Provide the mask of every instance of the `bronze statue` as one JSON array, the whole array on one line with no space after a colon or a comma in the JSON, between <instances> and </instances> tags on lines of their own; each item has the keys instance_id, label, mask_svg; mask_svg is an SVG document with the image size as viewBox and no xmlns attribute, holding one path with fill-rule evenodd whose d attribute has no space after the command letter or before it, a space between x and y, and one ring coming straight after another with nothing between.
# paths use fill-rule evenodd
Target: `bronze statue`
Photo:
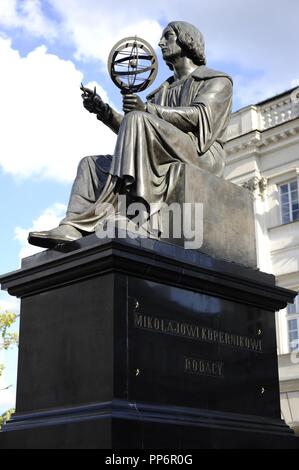
<instances>
[{"instance_id":1,"label":"bronze statue","mask_svg":"<svg viewBox=\"0 0 299 470\"><path fill-rule=\"evenodd\" d=\"M232 80L228 75L207 68L205 55L203 35L193 26L185 22L171 22L164 30L159 43L163 58L174 74L159 87L149 95L145 104L136 94L127 94L123 96L123 108L125 115L121 115L102 101L95 91L82 88L83 106L118 135L114 155L85 157L79 164L78 173L73 186L66 216L57 228L43 232L30 232L29 243L44 247L52 247L60 243L76 240L95 231L97 226L107 214L103 209L108 204L115 205L118 194L125 194L133 201L143 201L147 204L154 204L157 210L175 188L182 164L192 165L222 176L225 164L225 156L223 148L225 132L230 119L232 100Z\"/></svg>"}]
</instances>

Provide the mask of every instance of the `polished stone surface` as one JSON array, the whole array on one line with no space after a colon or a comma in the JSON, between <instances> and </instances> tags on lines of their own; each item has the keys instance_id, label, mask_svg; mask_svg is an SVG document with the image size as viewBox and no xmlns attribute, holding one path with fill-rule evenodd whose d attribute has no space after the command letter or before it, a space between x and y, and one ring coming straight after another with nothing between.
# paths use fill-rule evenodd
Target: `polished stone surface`
<instances>
[{"instance_id":1,"label":"polished stone surface","mask_svg":"<svg viewBox=\"0 0 299 470\"><path fill-rule=\"evenodd\" d=\"M188 406L212 410L272 417L278 417L280 413L278 387L275 321L273 313L247 305L242 305L212 296L131 277L128 281L129 306L128 313L129 335L129 400L133 400Z\"/></svg>"},{"instance_id":2,"label":"polished stone surface","mask_svg":"<svg viewBox=\"0 0 299 470\"><path fill-rule=\"evenodd\" d=\"M14 418L6 428L6 432L0 433L0 449L7 449L165 449L299 449L298 440L286 425L281 421L241 415L207 412L190 408L150 405L137 402L132 403L118 400L112 402L95 404L74 408L61 409L23 415Z\"/></svg>"},{"instance_id":3,"label":"polished stone surface","mask_svg":"<svg viewBox=\"0 0 299 470\"><path fill-rule=\"evenodd\" d=\"M113 240L101 242L94 237L86 237L74 251L41 253L24 261L22 269L1 277L2 287L21 298L20 340L17 403L17 413L0 434L0 448L145 448L252 448L296 447L298 442L280 417L274 313L294 297L294 292L276 287L272 276L231 263L217 260L201 253L187 252L182 248L149 240Z\"/></svg>"},{"instance_id":4,"label":"polished stone surface","mask_svg":"<svg viewBox=\"0 0 299 470\"><path fill-rule=\"evenodd\" d=\"M16 408L18 412L24 412L101 401L108 401L113 394L113 344L114 328L113 306L114 302L113 279L111 275L101 277L100 281L95 278L59 288L23 299L21 309L19 358L18 373L18 388Z\"/></svg>"}]
</instances>

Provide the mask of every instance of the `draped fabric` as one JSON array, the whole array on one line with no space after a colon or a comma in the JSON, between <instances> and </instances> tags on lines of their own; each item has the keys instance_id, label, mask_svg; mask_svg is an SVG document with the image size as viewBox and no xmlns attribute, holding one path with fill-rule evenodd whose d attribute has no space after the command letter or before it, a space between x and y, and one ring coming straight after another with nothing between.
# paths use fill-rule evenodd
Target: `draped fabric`
<instances>
[{"instance_id":1,"label":"draped fabric","mask_svg":"<svg viewBox=\"0 0 299 470\"><path fill-rule=\"evenodd\" d=\"M209 171L221 177L225 163L223 147L225 133L231 112L232 86L231 80L225 75L201 66L185 80L176 81L169 79L155 92L148 97L146 112L134 111L127 114L123 119L119 129L114 155L108 156L87 157L81 162L71 195L67 216L61 223L70 224L82 231L93 232L100 221L107 216L106 204L116 205L118 193L128 194L133 199L141 200L148 204L154 204L157 209L164 202L175 187L182 164L192 165Z\"/></svg>"}]
</instances>

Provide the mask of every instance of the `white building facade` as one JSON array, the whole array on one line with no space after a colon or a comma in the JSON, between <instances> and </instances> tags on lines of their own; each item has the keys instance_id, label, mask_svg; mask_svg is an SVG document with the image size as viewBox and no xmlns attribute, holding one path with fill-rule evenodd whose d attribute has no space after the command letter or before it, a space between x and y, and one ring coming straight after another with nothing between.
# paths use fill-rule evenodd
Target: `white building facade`
<instances>
[{"instance_id":1,"label":"white building facade","mask_svg":"<svg viewBox=\"0 0 299 470\"><path fill-rule=\"evenodd\" d=\"M262 271L274 274L278 285L299 292L299 122L299 88L295 88L258 104L246 107L233 114L228 131L228 140L226 145L227 159L225 178L236 184L246 187L254 193L254 206L256 218L256 233L258 266ZM299 294L294 305L289 305L287 309L277 313L277 337L280 377L282 413L285 420L299 433Z\"/></svg>"}]
</instances>

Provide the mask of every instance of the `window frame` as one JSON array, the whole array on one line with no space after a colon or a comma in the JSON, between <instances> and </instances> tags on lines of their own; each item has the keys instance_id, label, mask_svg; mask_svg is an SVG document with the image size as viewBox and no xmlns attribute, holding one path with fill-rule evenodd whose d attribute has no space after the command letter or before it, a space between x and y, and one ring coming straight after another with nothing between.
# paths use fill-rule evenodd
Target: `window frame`
<instances>
[{"instance_id":1,"label":"window frame","mask_svg":"<svg viewBox=\"0 0 299 470\"><path fill-rule=\"evenodd\" d=\"M298 212L298 217L299 215L299 188L298 177L293 179L286 182L282 183L279 184L279 192L280 214L280 220L282 225L284 225L298 221L299 221L299 217L295 219L294 218L294 214L297 210ZM289 220L287 221L284 220L285 215L283 212L283 210L287 203L283 203L283 197L284 195L288 195L288 208ZM295 191L297 191L297 200L293 201L292 200L292 193L291 184L295 182L297 187L296 187ZM293 203L298 204L298 209L293 210ZM283 193L282 188L283 186L287 186L287 192Z\"/></svg>"},{"instance_id":2,"label":"window frame","mask_svg":"<svg viewBox=\"0 0 299 470\"><path fill-rule=\"evenodd\" d=\"M295 299L294 304L288 304L287 311L287 323L288 343L290 353L294 351L298 351L299 349L299 292L297 296ZM293 329L290 329L290 322L292 321L296 321L297 323L297 328ZM291 340L290 336L292 332L294 332L297 331L297 339L295 339ZM294 341L298 342L294 348L291 343ZM291 307L292 307L295 306L295 311L291 311Z\"/></svg>"}]
</instances>

